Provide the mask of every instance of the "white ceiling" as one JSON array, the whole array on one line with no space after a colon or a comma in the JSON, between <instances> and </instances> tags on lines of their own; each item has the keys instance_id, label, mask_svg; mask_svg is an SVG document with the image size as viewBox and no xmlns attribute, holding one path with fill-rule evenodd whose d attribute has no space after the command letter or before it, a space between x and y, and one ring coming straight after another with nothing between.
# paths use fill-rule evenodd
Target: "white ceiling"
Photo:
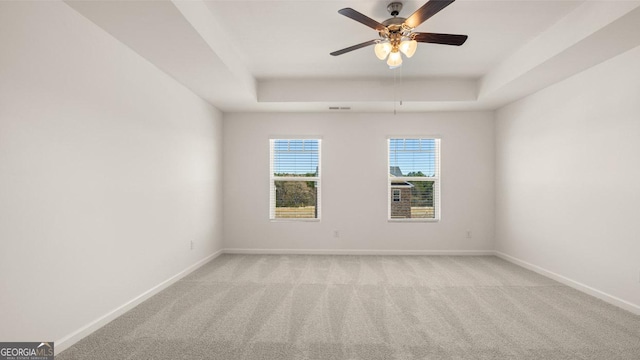
<instances>
[{"instance_id":1,"label":"white ceiling","mask_svg":"<svg viewBox=\"0 0 640 360\"><path fill-rule=\"evenodd\" d=\"M246 68L258 78L352 78L367 79L379 77L393 77L385 63L374 56L372 46L336 57L329 56L330 52L369 40L379 38L376 31L337 13L340 8L350 7L380 22L392 16L386 11L386 1L298 1L210 1L206 3L213 13L225 14L219 18L227 30L238 26L236 41L238 47L247 58ZM403 76L432 77L481 77L507 55L511 53L576 7L581 2L573 1L546 1L542 7L540 2L524 1L470 1L458 0L418 27L415 31L463 34L469 34L469 41L460 47L421 43L414 58L404 62ZM408 16L426 1L405 1L401 16Z\"/></svg>"},{"instance_id":2,"label":"white ceiling","mask_svg":"<svg viewBox=\"0 0 640 360\"><path fill-rule=\"evenodd\" d=\"M420 43L415 57L405 60L401 69L393 71L374 56L372 46L335 57L328 53L378 37L376 31L337 13L340 8L350 7L380 22L390 17L385 7L390 1L335 0L245 1L162 0L158 1L109 1L66 1L70 6L222 111L328 111L329 106L349 107L354 111L418 111L492 109L531 93L640 44L640 1L469 0L458 0L418 27L415 31L466 34L470 38L460 47ZM399 16L406 17L422 5L424 1L403 1L404 8Z\"/></svg>"}]
</instances>

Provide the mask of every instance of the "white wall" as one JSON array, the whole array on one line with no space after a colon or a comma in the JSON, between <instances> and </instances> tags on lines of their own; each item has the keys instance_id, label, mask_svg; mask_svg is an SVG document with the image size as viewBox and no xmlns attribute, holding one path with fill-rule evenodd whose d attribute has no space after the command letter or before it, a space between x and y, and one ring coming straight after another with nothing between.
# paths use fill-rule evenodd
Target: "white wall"
<instances>
[{"instance_id":1,"label":"white wall","mask_svg":"<svg viewBox=\"0 0 640 360\"><path fill-rule=\"evenodd\" d=\"M222 114L63 3L57 2L0 2L0 198L0 340L5 341L59 341L68 337L87 325L222 248L221 150ZM194 241L196 249L190 250L190 241Z\"/></svg>"},{"instance_id":2,"label":"white wall","mask_svg":"<svg viewBox=\"0 0 640 360\"><path fill-rule=\"evenodd\" d=\"M633 311L640 311L640 109L640 49L639 47L497 111L496 125L496 188L497 250L566 279L591 293L605 298Z\"/></svg>"},{"instance_id":3,"label":"white wall","mask_svg":"<svg viewBox=\"0 0 640 360\"><path fill-rule=\"evenodd\" d=\"M286 113L226 114L224 121L224 228L225 248L233 249L300 250L317 250L420 251L469 251L493 249L494 223L494 161L493 114L489 112L463 113L393 114L296 114ZM435 223L400 223L387 221L387 138L391 136L441 135L442 168L442 221ZM320 222L269 222L269 136L315 135L322 138L322 218ZM472 238L466 238L466 229L472 230ZM340 238L333 238L334 229L340 232Z\"/></svg>"}]
</instances>

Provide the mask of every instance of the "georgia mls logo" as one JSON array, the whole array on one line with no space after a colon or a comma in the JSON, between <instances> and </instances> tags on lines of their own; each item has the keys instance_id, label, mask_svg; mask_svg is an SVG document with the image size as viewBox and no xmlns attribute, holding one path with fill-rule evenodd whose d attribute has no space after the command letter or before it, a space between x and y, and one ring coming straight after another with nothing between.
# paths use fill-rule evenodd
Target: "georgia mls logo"
<instances>
[{"instance_id":1,"label":"georgia mls logo","mask_svg":"<svg viewBox=\"0 0 640 360\"><path fill-rule=\"evenodd\" d=\"M0 345L0 360L54 360L54 342L2 342Z\"/></svg>"}]
</instances>

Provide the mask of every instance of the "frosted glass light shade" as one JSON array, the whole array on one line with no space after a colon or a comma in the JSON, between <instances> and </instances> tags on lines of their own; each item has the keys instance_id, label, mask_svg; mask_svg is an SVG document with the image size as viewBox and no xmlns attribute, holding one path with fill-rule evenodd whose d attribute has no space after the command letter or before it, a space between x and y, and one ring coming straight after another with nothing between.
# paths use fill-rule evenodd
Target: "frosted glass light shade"
<instances>
[{"instance_id":1,"label":"frosted glass light shade","mask_svg":"<svg viewBox=\"0 0 640 360\"><path fill-rule=\"evenodd\" d=\"M374 50L376 55L380 60L384 60L391 51L392 47L390 43L388 42L382 42L375 45Z\"/></svg>"},{"instance_id":2,"label":"frosted glass light shade","mask_svg":"<svg viewBox=\"0 0 640 360\"><path fill-rule=\"evenodd\" d=\"M415 40L404 40L400 43L399 47L400 51L408 57L406 58L410 58L415 54L417 47L417 41Z\"/></svg>"},{"instance_id":3,"label":"frosted glass light shade","mask_svg":"<svg viewBox=\"0 0 640 360\"><path fill-rule=\"evenodd\" d=\"M391 68L399 67L402 63L402 58L400 52L396 50L396 51L391 52L387 61L387 65Z\"/></svg>"}]
</instances>

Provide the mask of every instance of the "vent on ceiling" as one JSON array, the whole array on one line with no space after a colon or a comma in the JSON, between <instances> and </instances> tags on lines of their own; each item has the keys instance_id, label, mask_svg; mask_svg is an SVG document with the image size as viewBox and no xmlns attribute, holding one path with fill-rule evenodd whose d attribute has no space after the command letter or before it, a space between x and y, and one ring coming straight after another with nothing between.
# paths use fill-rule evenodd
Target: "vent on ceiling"
<instances>
[{"instance_id":1,"label":"vent on ceiling","mask_svg":"<svg viewBox=\"0 0 640 360\"><path fill-rule=\"evenodd\" d=\"M351 110L351 107L343 107L331 106L330 105L329 110Z\"/></svg>"}]
</instances>

